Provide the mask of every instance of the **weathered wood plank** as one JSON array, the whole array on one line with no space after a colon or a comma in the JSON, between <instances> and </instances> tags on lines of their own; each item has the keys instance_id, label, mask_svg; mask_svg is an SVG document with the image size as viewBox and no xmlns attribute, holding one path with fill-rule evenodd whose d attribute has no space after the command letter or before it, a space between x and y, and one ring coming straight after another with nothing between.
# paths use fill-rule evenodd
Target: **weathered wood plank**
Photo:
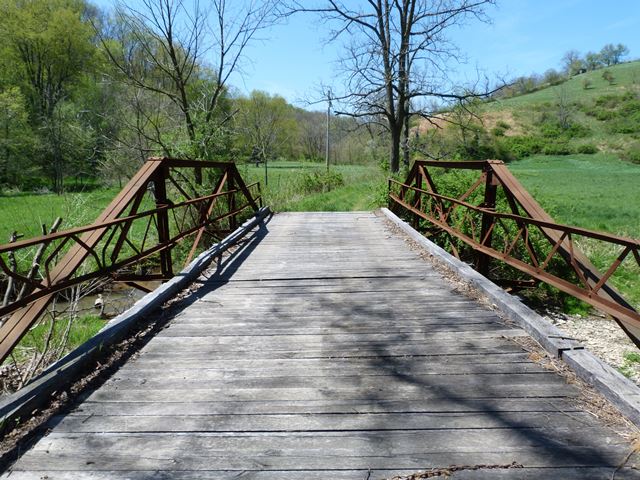
<instances>
[{"instance_id":1,"label":"weathered wood plank","mask_svg":"<svg viewBox=\"0 0 640 480\"><path fill-rule=\"evenodd\" d=\"M437 375L395 374L382 370L378 376L362 376L358 375L329 377L325 376L270 376L213 378L209 379L204 375L200 378L196 375L189 376L185 372L183 375L167 376L153 370L148 377L141 375L137 378L123 377L117 375L106 383L104 389L113 386L119 389L126 389L143 387L155 390L175 390L200 388L205 381L214 382L218 388L225 389L231 393L236 389L281 389L304 388L323 389L334 388L338 389L358 387L365 389L374 389L382 383L388 388L445 389L462 381L466 387L475 387L480 391L497 390L504 386L527 386L532 389L537 386L565 386L565 381L553 372L545 371L530 373L479 373L471 375L459 375L443 374Z\"/></svg>"},{"instance_id":2,"label":"weathered wood plank","mask_svg":"<svg viewBox=\"0 0 640 480\"><path fill-rule=\"evenodd\" d=\"M513 343L508 341L509 338L522 337L523 333L518 330L513 330L510 335L502 334L480 335L476 336L472 334L462 338L456 343L455 335L432 338L427 335L421 340L420 335L411 336L407 333L397 333L389 334L379 333L379 340L361 335L357 332L351 333L348 328L342 328L338 323L334 328L334 333L343 335L342 339L330 339L323 341L323 337L328 335L304 335L293 336L271 335L251 335L234 338L230 335L209 337L199 336L192 337L184 336L158 336L156 344L164 346L170 345L179 351L182 345L190 345L194 348L209 347L223 348L228 347L243 348L249 345L254 345L257 350L264 342L278 348L289 346L288 351L297 347L301 349L338 348L342 346L357 345L361 346L372 345L377 349L381 345L388 344L389 349L401 347L397 343L402 343L408 349L421 345L425 348L434 348L439 346L442 351L451 350L458 346L469 347L470 351L475 348L482 349L492 349L499 350L503 345L505 351L511 351ZM405 342L401 341L403 336L407 337ZM464 333L458 332L463 337ZM148 349L153 352L153 347Z\"/></svg>"},{"instance_id":3,"label":"weathered wood plank","mask_svg":"<svg viewBox=\"0 0 640 480\"><path fill-rule=\"evenodd\" d=\"M305 379L311 377L373 377L402 376L413 381L424 381L429 376L438 375L457 376L478 375L549 373L542 365L524 361L517 363L460 363L452 364L445 362L434 363L430 362L391 362L387 365L361 364L350 365L345 362L338 368L329 366L324 362L317 362L316 366L308 362L300 366L293 364L268 367L260 364L265 360L255 361L253 367L244 368L230 367L227 361L223 361L216 367L204 366L200 362L181 367L174 364L169 369L167 364L155 365L146 365L142 362L136 362L135 366L126 366L118 371L117 378L147 378L155 376L170 379L199 379L203 381L210 381L234 378L296 377Z\"/></svg>"},{"instance_id":4,"label":"weathered wood plank","mask_svg":"<svg viewBox=\"0 0 640 480\"><path fill-rule=\"evenodd\" d=\"M233 471L223 470L172 471L169 476L154 470L124 471L57 471L52 475L50 471L15 472L11 478L22 480L41 480L45 478L56 480L141 480L157 479L190 480L196 479L203 480L299 480L373 480L389 479L397 475L408 476L417 472L414 470L373 470L369 469L357 470L344 470L326 469L313 471L296 469L263 471L246 469ZM612 467L567 467L563 468L480 468L476 470L455 471L449 478L460 480L529 480L551 479L574 480L600 480L612 477ZM615 476L616 480L640 480L640 471L629 467L618 469Z\"/></svg>"},{"instance_id":5,"label":"weathered wood plank","mask_svg":"<svg viewBox=\"0 0 640 480\"><path fill-rule=\"evenodd\" d=\"M586 412L574 412L570 415L563 412L456 412L420 413L404 412L400 413L330 414L274 414L186 415L180 414L170 415L125 416L121 415L105 416L87 412L54 417L52 421L57 433L109 433L128 432L132 433L193 432L290 432L313 431L323 432L336 430L339 425L339 431L432 430L502 429L507 428L557 430L581 430L591 421ZM590 433L604 433L603 428L589 427Z\"/></svg>"},{"instance_id":6,"label":"weathered wood plank","mask_svg":"<svg viewBox=\"0 0 640 480\"><path fill-rule=\"evenodd\" d=\"M480 388L459 383L444 387L421 385L405 385L389 386L382 384L371 387L356 387L352 386L340 388L334 386L327 388L235 388L231 391L225 388L218 388L216 383L209 386L203 385L199 388L161 389L144 389L142 384L139 388L119 388L117 383L110 383L93 393L89 398L93 401L139 401L162 402L191 401L189 402L236 400L252 401L263 400L314 400L337 401L354 399L376 401L393 400L421 400L425 402L448 399L452 402L464 402L468 399L521 398L539 398L576 397L577 391L574 386L558 383L532 386L527 384L499 385Z\"/></svg>"},{"instance_id":7,"label":"weathered wood plank","mask_svg":"<svg viewBox=\"0 0 640 480\"><path fill-rule=\"evenodd\" d=\"M131 401L85 401L72 410L73 414L87 414L114 416L159 415L210 415L221 414L228 415L239 414L319 414L338 413L343 414L364 413L446 413L467 412L480 413L503 412L561 412L568 415L582 411L571 398L491 398L479 399L467 398L462 401L452 401L448 399L431 399L427 403L423 397L410 400L389 399L376 398L374 402L366 398L359 400L293 400L287 399L244 401L235 401L231 399L224 401L198 401L190 402L186 399L173 402Z\"/></svg>"},{"instance_id":8,"label":"weathered wood plank","mask_svg":"<svg viewBox=\"0 0 640 480\"><path fill-rule=\"evenodd\" d=\"M381 432L299 432L230 434L203 433L113 434L53 433L41 440L16 464L16 469L38 468L45 464L51 470L83 470L89 465L92 470L121 469L154 469L170 471L176 470L243 469L324 469L328 463L335 469L417 469L455 464L505 464L516 462L531 467L556 466L609 466L615 468L625 459L627 442L621 439L605 444L597 443L588 428L578 432L548 430L547 434L537 430L512 428L505 429Z\"/></svg>"},{"instance_id":9,"label":"weathered wood plank","mask_svg":"<svg viewBox=\"0 0 640 480\"><path fill-rule=\"evenodd\" d=\"M165 372L173 368L179 369L190 368L195 369L253 368L258 367L265 368L274 367L293 368L297 366L303 368L325 368L331 370L341 370L346 367L365 368L372 365L376 368L392 369L396 368L411 368L412 364L417 368L424 368L427 373L429 368L434 368L438 365L461 366L472 366L486 364L500 364L525 363L533 365L529 355L521 351L501 352L493 354L468 354L403 356L375 358L359 357L332 357L329 362L324 358L300 358L296 359L278 358L269 359L239 358L209 359L205 362L198 359L182 358L182 359L157 356L140 355L134 364L126 364L121 371L149 368L163 368Z\"/></svg>"}]
</instances>

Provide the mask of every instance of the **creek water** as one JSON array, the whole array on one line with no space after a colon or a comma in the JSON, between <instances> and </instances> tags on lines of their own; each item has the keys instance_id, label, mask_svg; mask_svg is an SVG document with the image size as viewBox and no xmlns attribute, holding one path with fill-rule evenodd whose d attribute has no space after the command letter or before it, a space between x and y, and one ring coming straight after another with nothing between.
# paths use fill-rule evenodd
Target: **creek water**
<instances>
[{"instance_id":1,"label":"creek water","mask_svg":"<svg viewBox=\"0 0 640 480\"><path fill-rule=\"evenodd\" d=\"M121 284L109 284L102 292L84 296L78 303L78 313L80 316L89 315L102 315L102 317L107 319L112 318L122 313L129 308L137 301L145 295L146 293L138 289ZM69 302L59 298L55 303L54 309L57 314L63 315L69 308ZM162 282L145 282L144 286L152 290L158 287ZM99 305L101 301L103 306Z\"/></svg>"}]
</instances>

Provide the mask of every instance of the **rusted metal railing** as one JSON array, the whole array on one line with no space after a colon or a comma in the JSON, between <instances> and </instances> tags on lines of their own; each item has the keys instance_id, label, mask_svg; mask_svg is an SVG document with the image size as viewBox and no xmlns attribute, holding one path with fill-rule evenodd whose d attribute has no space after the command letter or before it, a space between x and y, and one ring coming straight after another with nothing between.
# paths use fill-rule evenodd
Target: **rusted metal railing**
<instances>
[{"instance_id":1,"label":"rusted metal railing","mask_svg":"<svg viewBox=\"0 0 640 480\"><path fill-rule=\"evenodd\" d=\"M150 158L96 220L93 224L6 244L0 246L0 269L13 289L8 296L11 301L0 308L0 363L5 360L15 346L42 314L56 295L71 287L93 279L107 276L114 280L148 291L140 282L169 279L173 276L175 261L190 263L206 235L212 241L223 238L240 224L244 217L249 217L261 207L260 184L245 185L234 163L194 161L165 158ZM16 258L33 258L33 251L38 251L40 261L34 270L32 263L17 265ZM190 237L192 245L180 255L172 255L172 249ZM200 184L194 181L198 176L206 180Z\"/></svg>"},{"instance_id":2,"label":"rusted metal railing","mask_svg":"<svg viewBox=\"0 0 640 480\"><path fill-rule=\"evenodd\" d=\"M498 260L538 281L544 282L587 303L612 316L636 345L640 347L640 314L611 284L611 280L624 268L631 270L631 275L640 274L640 241L619 236L556 223L522 186L501 161L452 162L416 161L405 183L389 179L389 202L391 210L408 215L416 228L432 230L432 234L444 235L446 243L455 256L471 260L483 275L492 275L491 259ZM443 171L469 170L478 172L457 195L448 195L437 185ZM596 269L580 248L594 242L603 243L614 252L603 274ZM521 286L531 284L531 280L509 279L507 284ZM472 255L464 255L464 248Z\"/></svg>"}]
</instances>

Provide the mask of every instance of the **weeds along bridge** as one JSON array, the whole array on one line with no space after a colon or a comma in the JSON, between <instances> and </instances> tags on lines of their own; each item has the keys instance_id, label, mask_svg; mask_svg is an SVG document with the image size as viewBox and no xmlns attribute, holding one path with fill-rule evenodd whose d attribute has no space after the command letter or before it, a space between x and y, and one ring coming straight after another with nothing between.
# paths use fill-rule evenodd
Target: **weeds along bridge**
<instances>
[{"instance_id":1,"label":"weeds along bridge","mask_svg":"<svg viewBox=\"0 0 640 480\"><path fill-rule=\"evenodd\" d=\"M638 422L638 389L473 270L420 236L391 212L270 214L262 208L258 215L201 255L185 270L139 302L131 311L113 320L101 334L3 403L2 414L32 405L68 379L77 364L94 362L99 347L114 342L135 325L157 317L153 335L112 374L96 381L65 408L51 417L1 477L10 479L75 478L323 479L444 478L476 479L605 478L640 478L631 430L614 421L619 414L593 397L599 394L561 375L531 337L575 368L576 374L590 380L634 422ZM181 298L161 315L153 309L182 290ZM221 257L222 250L233 243L235 249Z\"/></svg>"}]
</instances>

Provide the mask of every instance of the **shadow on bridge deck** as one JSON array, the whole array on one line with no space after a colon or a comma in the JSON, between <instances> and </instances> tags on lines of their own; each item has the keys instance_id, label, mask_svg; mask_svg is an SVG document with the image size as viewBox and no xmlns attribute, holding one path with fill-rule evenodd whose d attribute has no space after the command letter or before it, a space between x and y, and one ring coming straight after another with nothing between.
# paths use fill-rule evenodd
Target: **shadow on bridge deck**
<instances>
[{"instance_id":1,"label":"shadow on bridge deck","mask_svg":"<svg viewBox=\"0 0 640 480\"><path fill-rule=\"evenodd\" d=\"M176 313L138 353L68 413L51 420L51 432L36 443L11 469L10 478L150 478L363 479L385 478L433 468L461 467L447 471L455 479L501 478L640 478L639 472L622 464L635 462L629 442L579 406L580 391L557 374L534 362L514 339L526 336L523 331L503 322L495 313L460 293L386 228L383 220L370 213L277 214L270 223L256 230L230 257L220 260L194 291L176 306Z\"/></svg>"}]
</instances>

